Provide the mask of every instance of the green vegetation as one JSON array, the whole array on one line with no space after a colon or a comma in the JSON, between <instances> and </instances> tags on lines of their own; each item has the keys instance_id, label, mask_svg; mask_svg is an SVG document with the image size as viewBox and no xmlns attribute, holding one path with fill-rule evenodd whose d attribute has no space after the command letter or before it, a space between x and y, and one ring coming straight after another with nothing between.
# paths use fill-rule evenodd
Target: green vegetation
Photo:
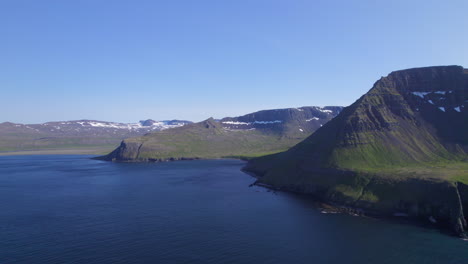
<instances>
[{"instance_id":1,"label":"green vegetation","mask_svg":"<svg viewBox=\"0 0 468 264\"><path fill-rule=\"evenodd\" d=\"M199 158L203 159L216 158L236 158L249 159L263 155L283 151L296 144L309 134L305 134L302 138L296 137L284 137L277 133L268 132L257 130L232 130L224 128L221 124L211 119L202 122L168 130L151 133L141 137L128 139L123 142L120 147L108 155L103 159L123 161L157 161L177 159L192 159Z\"/></svg>"},{"instance_id":2,"label":"green vegetation","mask_svg":"<svg viewBox=\"0 0 468 264\"><path fill-rule=\"evenodd\" d=\"M260 175L259 181L283 189L310 193L325 200L390 215L396 212L402 212L409 215L426 219L430 216L449 225L456 233L461 235L467 226L465 216L468 216L468 144L468 103L468 75L460 66L449 66L414 69L395 72L377 82L370 91L309 137L286 152L253 159L246 165L245 170Z\"/></svg>"},{"instance_id":3,"label":"green vegetation","mask_svg":"<svg viewBox=\"0 0 468 264\"><path fill-rule=\"evenodd\" d=\"M223 156L222 158L228 158L246 160L251 160L259 157L276 154L282 152L286 151L288 149L285 149L276 151L271 152L255 153L240 155Z\"/></svg>"},{"instance_id":4,"label":"green vegetation","mask_svg":"<svg viewBox=\"0 0 468 264\"><path fill-rule=\"evenodd\" d=\"M101 138L69 137L39 138L39 139L31 135L17 135L9 137L3 134L0 139L0 152L38 151L53 149L60 150L68 150L77 149L78 153L82 149L102 149L98 152L114 149L120 143L121 139L117 138L107 138L109 137Z\"/></svg>"},{"instance_id":5,"label":"green vegetation","mask_svg":"<svg viewBox=\"0 0 468 264\"><path fill-rule=\"evenodd\" d=\"M337 106L317 107L308 107L264 110L237 117L227 117L217 121L211 118L202 122L162 131L153 132L140 137L125 139L118 148L108 155L100 158L107 160L126 162L139 162L187 159L235 158L249 159L286 150L298 143L334 117L341 111L342 107Z\"/></svg>"},{"instance_id":6,"label":"green vegetation","mask_svg":"<svg viewBox=\"0 0 468 264\"><path fill-rule=\"evenodd\" d=\"M103 155L109 152L113 148L112 146L92 147L75 146L71 148L56 148L50 149L44 148L32 150L19 150L21 151L16 150L3 152L0 151L0 156L24 155L69 155L73 154L88 155Z\"/></svg>"}]
</instances>

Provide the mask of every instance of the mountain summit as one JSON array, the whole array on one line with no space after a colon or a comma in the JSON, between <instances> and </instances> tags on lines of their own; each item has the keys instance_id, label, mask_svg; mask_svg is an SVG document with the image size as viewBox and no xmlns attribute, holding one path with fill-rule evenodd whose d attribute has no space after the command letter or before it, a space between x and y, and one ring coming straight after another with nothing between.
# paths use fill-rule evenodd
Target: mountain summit
<instances>
[{"instance_id":1,"label":"mountain summit","mask_svg":"<svg viewBox=\"0 0 468 264\"><path fill-rule=\"evenodd\" d=\"M313 194L322 199L385 214L406 214L410 216L436 219L440 222L446 222L460 235L466 227L466 220L464 216L468 214L468 168L468 71L460 66L442 66L410 69L393 72L377 81L371 90L309 137L286 152L254 159L244 169L259 176L259 182L280 188Z\"/></svg>"}]
</instances>

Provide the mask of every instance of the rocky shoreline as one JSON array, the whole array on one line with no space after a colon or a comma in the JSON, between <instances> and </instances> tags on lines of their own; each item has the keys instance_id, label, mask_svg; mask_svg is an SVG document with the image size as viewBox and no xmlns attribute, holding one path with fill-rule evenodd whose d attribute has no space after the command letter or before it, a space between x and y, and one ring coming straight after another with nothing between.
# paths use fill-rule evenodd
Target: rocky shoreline
<instances>
[{"instance_id":1,"label":"rocky shoreline","mask_svg":"<svg viewBox=\"0 0 468 264\"><path fill-rule=\"evenodd\" d=\"M280 192L286 192L301 195L305 195L315 201L318 209L323 213L341 213L356 216L384 219L404 221L412 224L421 225L430 228L436 228L444 232L464 239L468 238L466 231L466 220L464 216L462 204L466 204L460 201L460 206L459 210L449 210L446 215L439 215L437 216L423 212L406 210L408 208L393 208L391 211L386 208L380 208L375 205L364 207L355 206L347 201L336 199L328 199L322 193L318 194L307 190L307 188L296 186L276 186L262 181L260 176L243 168L242 171L256 179L256 181L249 186L257 186ZM456 188L458 194L458 189L463 188L467 188L464 191L468 190L468 186L461 183L456 183L461 186ZM418 205L422 207L423 202L415 202L416 209ZM428 206L427 202L424 206Z\"/></svg>"},{"instance_id":2,"label":"rocky shoreline","mask_svg":"<svg viewBox=\"0 0 468 264\"><path fill-rule=\"evenodd\" d=\"M347 214L354 216L368 217L393 220L400 220L404 219L406 222L431 228L436 228L450 234L461 238L468 239L466 231L466 222L464 222L463 205L467 202L461 202L459 211L455 221L448 219L438 219L432 215L419 215L403 210L382 211L377 208L354 206L346 201L340 201L336 199L327 199L322 195L318 195L313 192L308 191L304 186L276 186L262 181L262 177L255 173L247 170L243 167L242 171L257 180L248 187L255 186L261 187L276 192L286 192L301 195L305 195L314 200L318 209L325 214L332 214L336 213ZM196 160L201 160L204 158L187 158L183 157L179 158L155 159L135 160L109 160L104 156L99 156L92 159L126 163L137 163L146 162L151 163ZM468 186L461 183L457 183L457 193L460 198L459 188L468 199Z\"/></svg>"}]
</instances>

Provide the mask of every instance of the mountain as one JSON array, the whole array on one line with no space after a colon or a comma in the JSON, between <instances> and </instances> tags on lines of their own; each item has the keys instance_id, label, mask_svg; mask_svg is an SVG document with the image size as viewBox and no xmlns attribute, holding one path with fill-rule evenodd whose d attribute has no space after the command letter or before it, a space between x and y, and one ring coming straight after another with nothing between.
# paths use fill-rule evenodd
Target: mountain
<instances>
[{"instance_id":1,"label":"mountain","mask_svg":"<svg viewBox=\"0 0 468 264\"><path fill-rule=\"evenodd\" d=\"M19 124L7 122L0 124L0 151L25 151L23 150L67 149L71 151L81 149L100 152L113 149L125 138L143 135L147 133L182 126L191 123L191 121L175 120L156 121L149 119L134 123L121 123L91 120L64 121L56 122L49 122L41 124Z\"/></svg>"},{"instance_id":2,"label":"mountain","mask_svg":"<svg viewBox=\"0 0 468 264\"><path fill-rule=\"evenodd\" d=\"M449 227L459 235L463 235L467 226L468 202L468 70L458 66L439 66L395 71L377 81L371 90L309 137L286 152L251 160L243 169L258 176L258 184L264 184L280 189L310 194L322 200L364 210L371 214L386 215L405 215Z\"/></svg>"},{"instance_id":3,"label":"mountain","mask_svg":"<svg viewBox=\"0 0 468 264\"><path fill-rule=\"evenodd\" d=\"M106 160L121 161L160 161L185 159L236 157L246 157L257 156L285 150L304 139L317 129L330 120L340 112L343 107L330 106L326 107L307 107L283 109L267 110L257 112L238 117L227 117L219 120L209 119L205 121L163 131L153 132L143 136L124 140L118 148L109 154L101 158Z\"/></svg>"}]
</instances>

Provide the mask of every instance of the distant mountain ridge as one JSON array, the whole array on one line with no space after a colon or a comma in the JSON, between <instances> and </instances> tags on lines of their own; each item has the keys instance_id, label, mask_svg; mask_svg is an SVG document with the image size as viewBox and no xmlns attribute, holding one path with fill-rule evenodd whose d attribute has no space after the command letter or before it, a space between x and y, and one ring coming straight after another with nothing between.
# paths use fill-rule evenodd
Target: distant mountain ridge
<instances>
[{"instance_id":1,"label":"distant mountain ridge","mask_svg":"<svg viewBox=\"0 0 468 264\"><path fill-rule=\"evenodd\" d=\"M284 150L292 146L312 133L318 128L333 118L341 111L342 107L331 106L329 107L307 107L265 110L237 117L226 117L217 121L211 118L202 122L191 124L186 126L163 131L150 133L141 137L127 139L122 142L121 146L108 155L101 158L107 160L133 162L159 161L185 159L236 157L255 156Z\"/></svg>"},{"instance_id":2,"label":"distant mountain ridge","mask_svg":"<svg viewBox=\"0 0 468 264\"><path fill-rule=\"evenodd\" d=\"M137 123L124 123L92 120L82 119L84 120L61 121L57 121L35 124L25 124L8 122L0 123L0 128L5 129L15 127L21 129L23 128L32 129L39 132L50 132L62 130L66 131L73 130L77 131L76 129L85 131L94 128L104 128L125 129L132 130L137 129L158 130L171 128L191 123L191 121L179 120L171 120L155 121L151 119L142 120Z\"/></svg>"},{"instance_id":3,"label":"distant mountain ridge","mask_svg":"<svg viewBox=\"0 0 468 264\"><path fill-rule=\"evenodd\" d=\"M400 214L418 218L433 219L440 224L450 226L457 234L462 235L467 226L468 202L468 71L460 66L438 66L395 71L377 81L371 90L309 137L286 152L251 160L244 169L257 175L259 183L266 184L278 188L312 194L324 200L372 211L387 215Z\"/></svg>"},{"instance_id":4,"label":"distant mountain ridge","mask_svg":"<svg viewBox=\"0 0 468 264\"><path fill-rule=\"evenodd\" d=\"M343 107L335 106L326 106L324 107L312 106L304 107L280 109L264 110L237 117L227 117L220 120L221 125L227 129L259 129L278 133L285 136L292 136L292 135L312 132L318 129L341 111Z\"/></svg>"},{"instance_id":5,"label":"distant mountain ridge","mask_svg":"<svg viewBox=\"0 0 468 264\"><path fill-rule=\"evenodd\" d=\"M38 149L61 148L103 147L109 149L119 144L122 139L129 137L142 135L154 131L158 131L181 126L192 123L190 121L180 120L170 120L156 121L149 119L140 121L137 123L124 123L90 120L59 121L55 122L48 122L40 124L20 124L8 122L0 123L0 151L38 150Z\"/></svg>"}]
</instances>

